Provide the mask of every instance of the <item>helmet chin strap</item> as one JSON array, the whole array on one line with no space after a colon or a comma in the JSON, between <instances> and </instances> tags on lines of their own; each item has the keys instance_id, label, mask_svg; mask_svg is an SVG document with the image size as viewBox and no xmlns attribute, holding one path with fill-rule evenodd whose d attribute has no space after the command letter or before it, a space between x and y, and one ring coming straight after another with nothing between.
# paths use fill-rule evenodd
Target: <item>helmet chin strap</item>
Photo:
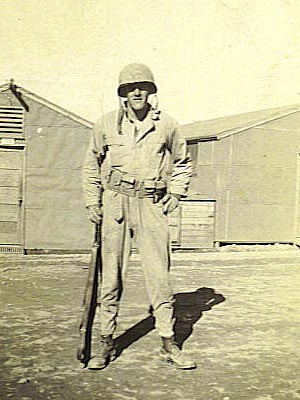
<instances>
[{"instance_id":1,"label":"helmet chin strap","mask_svg":"<svg viewBox=\"0 0 300 400\"><path fill-rule=\"evenodd\" d=\"M125 114L127 110L127 101L122 99L123 98L119 97L119 107L117 119L117 130L118 134L122 135L122 122Z\"/></svg>"},{"instance_id":2,"label":"helmet chin strap","mask_svg":"<svg viewBox=\"0 0 300 400\"><path fill-rule=\"evenodd\" d=\"M158 98L157 94L153 94L152 97L151 105L151 109L155 114L159 114Z\"/></svg>"}]
</instances>

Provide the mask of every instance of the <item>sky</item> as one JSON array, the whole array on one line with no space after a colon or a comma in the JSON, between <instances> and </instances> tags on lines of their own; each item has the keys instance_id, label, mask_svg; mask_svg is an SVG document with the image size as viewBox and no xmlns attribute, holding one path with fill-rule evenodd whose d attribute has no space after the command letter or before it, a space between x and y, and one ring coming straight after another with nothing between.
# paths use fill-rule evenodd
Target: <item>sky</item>
<instances>
[{"instance_id":1,"label":"sky","mask_svg":"<svg viewBox=\"0 0 300 400\"><path fill-rule=\"evenodd\" d=\"M300 0L183 0L20 0L0 0L1 13L0 26L1 47L0 70L0 84L8 82L12 77L17 84L93 122L102 114L118 107L117 87L119 71L128 63L139 62L147 64L153 71L158 88L159 106L182 124L273 107L300 103Z\"/></svg>"}]
</instances>

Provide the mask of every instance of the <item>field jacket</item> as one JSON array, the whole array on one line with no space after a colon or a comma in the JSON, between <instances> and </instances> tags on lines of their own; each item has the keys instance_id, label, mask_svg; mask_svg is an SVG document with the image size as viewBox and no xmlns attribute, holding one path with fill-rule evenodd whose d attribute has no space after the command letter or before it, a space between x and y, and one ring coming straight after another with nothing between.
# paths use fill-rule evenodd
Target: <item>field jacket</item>
<instances>
[{"instance_id":1,"label":"field jacket","mask_svg":"<svg viewBox=\"0 0 300 400\"><path fill-rule=\"evenodd\" d=\"M186 196L189 183L192 172L192 164L190 156L187 150L187 145L176 121L163 112L154 112L150 110L145 119L137 125L125 114L122 122L120 134L117 127L118 110L106 114L96 122L88 147L83 167L83 190L87 206L98 204L100 190L105 187L106 177L111 169L116 169L130 176L139 181L152 180L166 182L168 192L182 196Z\"/></svg>"}]
</instances>

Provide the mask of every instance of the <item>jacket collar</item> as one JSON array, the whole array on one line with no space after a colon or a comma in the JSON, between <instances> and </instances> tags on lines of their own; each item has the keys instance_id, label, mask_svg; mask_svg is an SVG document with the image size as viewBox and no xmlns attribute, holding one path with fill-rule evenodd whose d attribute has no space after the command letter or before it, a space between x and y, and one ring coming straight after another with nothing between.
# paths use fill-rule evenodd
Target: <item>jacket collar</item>
<instances>
[{"instance_id":1,"label":"jacket collar","mask_svg":"<svg viewBox=\"0 0 300 400\"><path fill-rule=\"evenodd\" d=\"M150 109L144 120L139 124L139 131L135 138L136 142L137 143L149 133L154 130L155 130L155 121L159 120L160 116L160 112L161 111L150 108ZM129 126L129 124L134 124L134 120L130 118L128 111L126 111L124 121L127 126Z\"/></svg>"}]
</instances>

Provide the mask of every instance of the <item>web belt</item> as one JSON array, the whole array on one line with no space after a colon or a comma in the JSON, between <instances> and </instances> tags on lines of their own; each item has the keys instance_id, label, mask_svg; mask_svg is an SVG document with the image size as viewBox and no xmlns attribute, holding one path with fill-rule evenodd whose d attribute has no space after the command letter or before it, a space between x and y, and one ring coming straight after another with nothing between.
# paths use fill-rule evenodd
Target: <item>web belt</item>
<instances>
[{"instance_id":1,"label":"web belt","mask_svg":"<svg viewBox=\"0 0 300 400\"><path fill-rule=\"evenodd\" d=\"M158 200L163 197L166 192L166 185L164 181L157 181L153 179L145 180L141 181L122 172L122 171L111 169L107 176L106 185L105 185L107 189L118 192L125 195L132 197L137 197L141 198L146 197L151 197Z\"/></svg>"}]
</instances>

